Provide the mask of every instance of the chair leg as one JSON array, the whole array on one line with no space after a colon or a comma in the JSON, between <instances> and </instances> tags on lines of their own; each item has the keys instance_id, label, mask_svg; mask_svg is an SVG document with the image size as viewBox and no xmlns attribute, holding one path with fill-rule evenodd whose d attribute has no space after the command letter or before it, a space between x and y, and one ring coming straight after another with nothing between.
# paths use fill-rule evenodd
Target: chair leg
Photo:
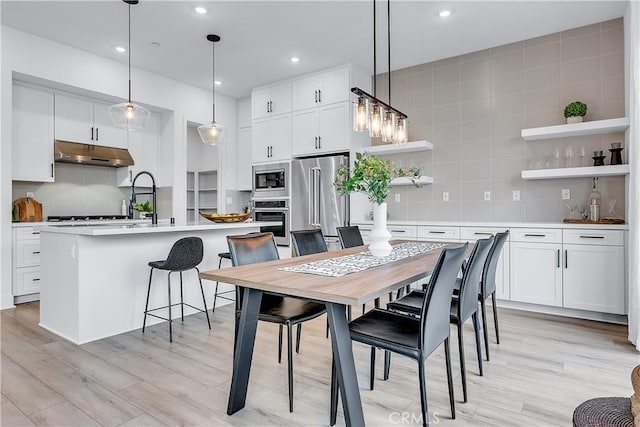
<instances>
[{"instance_id":1,"label":"chair leg","mask_svg":"<svg viewBox=\"0 0 640 427\"><path fill-rule=\"evenodd\" d=\"M461 375L463 390L463 400L465 403L468 401L467 396L467 390L466 371L464 350L463 333L463 325L460 323L457 324L458 332L458 338L460 365Z\"/></svg>"},{"instance_id":2,"label":"chair leg","mask_svg":"<svg viewBox=\"0 0 640 427\"><path fill-rule=\"evenodd\" d=\"M490 358L489 351L488 333L487 324L486 309L485 300L483 296L481 296L480 299L482 322L484 341L485 347L486 359L488 362Z\"/></svg>"},{"instance_id":3,"label":"chair leg","mask_svg":"<svg viewBox=\"0 0 640 427\"><path fill-rule=\"evenodd\" d=\"M477 355L479 370L479 375L483 377L483 366L482 353L481 336L479 328L480 328L480 324L477 311L472 315L472 319L475 335Z\"/></svg>"},{"instance_id":4,"label":"chair leg","mask_svg":"<svg viewBox=\"0 0 640 427\"><path fill-rule=\"evenodd\" d=\"M366 304L363 304L362 307L362 315L364 315L366 310Z\"/></svg>"},{"instance_id":5,"label":"chair leg","mask_svg":"<svg viewBox=\"0 0 640 427\"><path fill-rule=\"evenodd\" d=\"M376 308L380 308L380 298L376 298L374 301L374 307Z\"/></svg>"},{"instance_id":6,"label":"chair leg","mask_svg":"<svg viewBox=\"0 0 640 427\"><path fill-rule=\"evenodd\" d=\"M180 280L180 287L181 315L181 321L184 322L184 311L183 292L183 282L182 271L179 272Z\"/></svg>"},{"instance_id":7,"label":"chair leg","mask_svg":"<svg viewBox=\"0 0 640 427\"><path fill-rule=\"evenodd\" d=\"M421 402L421 409L422 413L423 427L428 427L429 425L428 413L427 398L426 379L425 366L425 362L422 357L418 360L419 382Z\"/></svg>"},{"instance_id":8,"label":"chair leg","mask_svg":"<svg viewBox=\"0 0 640 427\"><path fill-rule=\"evenodd\" d=\"M300 344L302 328L302 324L300 323L299 322L297 326L296 337L296 353L300 354Z\"/></svg>"},{"instance_id":9,"label":"chair leg","mask_svg":"<svg viewBox=\"0 0 640 427\"><path fill-rule=\"evenodd\" d=\"M151 283L152 282L153 266L150 271L148 287L144 314L142 332L143 334L145 330L146 320L147 316L149 299Z\"/></svg>"},{"instance_id":10,"label":"chair leg","mask_svg":"<svg viewBox=\"0 0 640 427\"><path fill-rule=\"evenodd\" d=\"M451 411L451 415L452 419L455 419L455 405L453 384L453 380L451 363L450 344L449 338L446 338L444 342L445 356L447 375L448 386L449 392L449 398Z\"/></svg>"},{"instance_id":11,"label":"chair leg","mask_svg":"<svg viewBox=\"0 0 640 427\"><path fill-rule=\"evenodd\" d=\"M279 332L278 351L278 363L281 363L282 354L282 350L283 330L283 325L279 325Z\"/></svg>"},{"instance_id":12,"label":"chair leg","mask_svg":"<svg viewBox=\"0 0 640 427\"><path fill-rule=\"evenodd\" d=\"M326 327L326 338L329 338L329 325L328 320L327 318Z\"/></svg>"},{"instance_id":13,"label":"chair leg","mask_svg":"<svg viewBox=\"0 0 640 427\"><path fill-rule=\"evenodd\" d=\"M393 300L393 292L389 292L388 296L389 298L389 302L392 302Z\"/></svg>"},{"instance_id":14,"label":"chair leg","mask_svg":"<svg viewBox=\"0 0 640 427\"><path fill-rule=\"evenodd\" d=\"M351 306L348 306L347 309L347 320L349 323L352 319L352 310Z\"/></svg>"},{"instance_id":15,"label":"chair leg","mask_svg":"<svg viewBox=\"0 0 640 427\"><path fill-rule=\"evenodd\" d=\"M334 426L336 424L337 416L337 410L339 389L337 381L335 359L332 358L331 384L330 391L330 397L331 401L330 404L330 426Z\"/></svg>"},{"instance_id":16,"label":"chair leg","mask_svg":"<svg viewBox=\"0 0 640 427\"><path fill-rule=\"evenodd\" d=\"M208 311L206 304L206 299L204 293L202 282L202 281L199 274L200 273L198 268L195 268L198 274L198 277L200 285L202 297L203 299L204 311L206 315L208 326L211 330L211 326Z\"/></svg>"},{"instance_id":17,"label":"chair leg","mask_svg":"<svg viewBox=\"0 0 640 427\"><path fill-rule=\"evenodd\" d=\"M492 303L493 309L494 323L495 327L497 344L500 344L499 335L498 319L496 301L496 299L495 290L492 294Z\"/></svg>"},{"instance_id":18,"label":"chair leg","mask_svg":"<svg viewBox=\"0 0 640 427\"><path fill-rule=\"evenodd\" d=\"M293 348L292 329L292 325L289 323L287 323L288 359L288 380L289 408L290 412L293 412Z\"/></svg>"},{"instance_id":19,"label":"chair leg","mask_svg":"<svg viewBox=\"0 0 640 427\"><path fill-rule=\"evenodd\" d=\"M384 359L384 369L383 378L386 382L389 379L390 367L391 352L387 350L385 350Z\"/></svg>"},{"instance_id":20,"label":"chair leg","mask_svg":"<svg viewBox=\"0 0 640 427\"><path fill-rule=\"evenodd\" d=\"M168 313L169 313L168 317L170 340L171 343L172 341L172 324L171 303L171 283L170 279L171 275L171 272L169 272L167 278L168 276Z\"/></svg>"},{"instance_id":21,"label":"chair leg","mask_svg":"<svg viewBox=\"0 0 640 427\"><path fill-rule=\"evenodd\" d=\"M370 390L374 390L375 370L376 352L376 348L373 346L371 346L370 353Z\"/></svg>"},{"instance_id":22,"label":"chair leg","mask_svg":"<svg viewBox=\"0 0 640 427\"><path fill-rule=\"evenodd\" d=\"M218 292L219 281L216 281L216 284L214 294L214 299L213 303L212 312L213 314L215 312L217 296ZM219 262L218 269L220 269L223 258L221 257L219 257Z\"/></svg>"}]
</instances>

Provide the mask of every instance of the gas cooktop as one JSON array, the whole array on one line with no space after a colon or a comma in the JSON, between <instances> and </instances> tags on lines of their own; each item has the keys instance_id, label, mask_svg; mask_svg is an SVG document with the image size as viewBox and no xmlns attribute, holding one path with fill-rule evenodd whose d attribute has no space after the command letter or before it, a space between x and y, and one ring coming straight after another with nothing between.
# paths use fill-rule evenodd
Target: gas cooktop
<instances>
[{"instance_id":1,"label":"gas cooktop","mask_svg":"<svg viewBox=\"0 0 640 427\"><path fill-rule=\"evenodd\" d=\"M124 215L75 215L73 216L48 216L46 221L53 222L71 222L94 221L102 221L121 220L128 219L128 217Z\"/></svg>"}]
</instances>

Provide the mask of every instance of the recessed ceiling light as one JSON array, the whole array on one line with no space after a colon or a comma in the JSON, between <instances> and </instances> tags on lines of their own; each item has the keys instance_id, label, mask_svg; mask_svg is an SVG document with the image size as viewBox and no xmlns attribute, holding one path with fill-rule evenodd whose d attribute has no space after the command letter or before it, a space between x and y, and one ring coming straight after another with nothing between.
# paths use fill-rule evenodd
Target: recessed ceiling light
<instances>
[{"instance_id":1,"label":"recessed ceiling light","mask_svg":"<svg viewBox=\"0 0 640 427\"><path fill-rule=\"evenodd\" d=\"M439 16L443 18L449 17L451 15L451 11L449 10L443 10L439 12Z\"/></svg>"},{"instance_id":2,"label":"recessed ceiling light","mask_svg":"<svg viewBox=\"0 0 640 427\"><path fill-rule=\"evenodd\" d=\"M298 57L291 57L290 60L292 63L298 63L300 60L300 58Z\"/></svg>"},{"instance_id":3,"label":"recessed ceiling light","mask_svg":"<svg viewBox=\"0 0 640 427\"><path fill-rule=\"evenodd\" d=\"M115 50L121 53L122 53L126 52L126 48L120 46L116 46L118 47L115 47Z\"/></svg>"},{"instance_id":4,"label":"recessed ceiling light","mask_svg":"<svg viewBox=\"0 0 640 427\"><path fill-rule=\"evenodd\" d=\"M221 81L217 80L213 83L216 85L221 85L222 83Z\"/></svg>"},{"instance_id":5,"label":"recessed ceiling light","mask_svg":"<svg viewBox=\"0 0 640 427\"><path fill-rule=\"evenodd\" d=\"M207 12L207 10L203 7L196 7L195 10L197 13L202 14L208 13Z\"/></svg>"}]
</instances>

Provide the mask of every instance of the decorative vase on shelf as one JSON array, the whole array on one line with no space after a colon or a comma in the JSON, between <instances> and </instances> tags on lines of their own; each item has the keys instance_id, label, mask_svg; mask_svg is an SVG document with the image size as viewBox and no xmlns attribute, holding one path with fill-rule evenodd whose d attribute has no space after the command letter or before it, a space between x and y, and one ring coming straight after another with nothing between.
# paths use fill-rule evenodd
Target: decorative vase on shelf
<instances>
[{"instance_id":1,"label":"decorative vase on shelf","mask_svg":"<svg viewBox=\"0 0 640 427\"><path fill-rule=\"evenodd\" d=\"M392 247L389 242L391 235L387 229L387 202L379 204L374 203L373 208L374 218L373 229L370 235L370 241L369 250L372 255L378 257L382 257L387 256L391 253Z\"/></svg>"},{"instance_id":2,"label":"decorative vase on shelf","mask_svg":"<svg viewBox=\"0 0 640 427\"><path fill-rule=\"evenodd\" d=\"M570 116L572 117L567 117L566 120L567 124L578 123L584 122L583 121L583 117L581 116Z\"/></svg>"}]
</instances>

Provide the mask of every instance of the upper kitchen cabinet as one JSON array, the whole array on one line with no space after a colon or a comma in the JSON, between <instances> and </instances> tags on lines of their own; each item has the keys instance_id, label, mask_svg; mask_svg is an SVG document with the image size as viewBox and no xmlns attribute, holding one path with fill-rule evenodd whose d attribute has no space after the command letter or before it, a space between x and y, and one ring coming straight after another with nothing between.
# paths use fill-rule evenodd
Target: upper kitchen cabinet
<instances>
[{"instance_id":1,"label":"upper kitchen cabinet","mask_svg":"<svg viewBox=\"0 0 640 427\"><path fill-rule=\"evenodd\" d=\"M265 163L284 160L290 160L291 154L291 114L285 114L279 116L257 120L253 120L252 131L252 158L254 163Z\"/></svg>"},{"instance_id":2,"label":"upper kitchen cabinet","mask_svg":"<svg viewBox=\"0 0 640 427\"><path fill-rule=\"evenodd\" d=\"M130 186L135 175L142 171L148 171L153 175L157 185L160 185L160 164L158 151L159 131L160 120L158 116L152 112L144 129L132 132L127 132L128 142L128 149L134 161L134 165L126 167L121 167L117 169L117 174L118 186ZM145 175L139 178L136 182L136 186L145 187L151 187L152 183L150 178Z\"/></svg>"},{"instance_id":3,"label":"upper kitchen cabinet","mask_svg":"<svg viewBox=\"0 0 640 427\"><path fill-rule=\"evenodd\" d=\"M292 110L295 111L326 105L349 100L350 94L350 77L349 68L345 66L337 69L316 74L296 80L292 81Z\"/></svg>"},{"instance_id":4,"label":"upper kitchen cabinet","mask_svg":"<svg viewBox=\"0 0 640 427\"><path fill-rule=\"evenodd\" d=\"M127 148L127 131L114 127L108 113L108 109L110 105L88 99L65 94L55 93L55 139L60 140L81 143L121 148Z\"/></svg>"},{"instance_id":5,"label":"upper kitchen cabinet","mask_svg":"<svg viewBox=\"0 0 640 427\"><path fill-rule=\"evenodd\" d=\"M287 82L280 84L253 90L252 95L252 119L258 119L291 112L291 83Z\"/></svg>"},{"instance_id":6,"label":"upper kitchen cabinet","mask_svg":"<svg viewBox=\"0 0 640 427\"><path fill-rule=\"evenodd\" d=\"M320 154L348 150L349 146L350 121L349 116L349 100L321 107L293 112L292 117L292 156L298 156L312 154Z\"/></svg>"},{"instance_id":7,"label":"upper kitchen cabinet","mask_svg":"<svg viewBox=\"0 0 640 427\"><path fill-rule=\"evenodd\" d=\"M12 180L43 182L54 182L54 92L29 86L14 85L12 101Z\"/></svg>"},{"instance_id":8,"label":"upper kitchen cabinet","mask_svg":"<svg viewBox=\"0 0 640 427\"><path fill-rule=\"evenodd\" d=\"M236 190L241 191L252 191L252 156L246 154L252 153L252 134L251 111L251 98L246 98L238 102L238 116L237 120L239 129L236 156Z\"/></svg>"}]
</instances>

